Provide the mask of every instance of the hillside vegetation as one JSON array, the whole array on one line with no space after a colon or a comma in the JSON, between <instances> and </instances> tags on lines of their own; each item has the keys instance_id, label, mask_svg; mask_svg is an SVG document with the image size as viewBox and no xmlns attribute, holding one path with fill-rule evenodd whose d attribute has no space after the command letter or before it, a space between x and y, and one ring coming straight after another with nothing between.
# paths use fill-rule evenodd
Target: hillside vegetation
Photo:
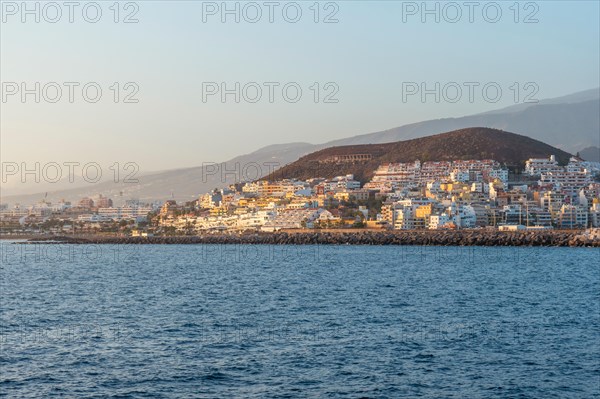
<instances>
[{"instance_id":1,"label":"hillside vegetation","mask_svg":"<svg viewBox=\"0 0 600 399\"><path fill-rule=\"evenodd\" d=\"M525 136L490 128L474 127L416 139L383 144L371 144L331 147L307 155L281 168L272 174L263 178L263 180L276 180L284 178L306 179L316 177L332 178L339 175L354 174L357 179L364 182L369 180L378 166L387 163L422 161L439 161L475 159L493 159L509 166L523 166L525 160L531 157L547 157L555 155L560 164L566 164L571 154L544 143ZM369 155L371 160L354 162L350 161L333 161L336 156Z\"/></svg>"}]
</instances>

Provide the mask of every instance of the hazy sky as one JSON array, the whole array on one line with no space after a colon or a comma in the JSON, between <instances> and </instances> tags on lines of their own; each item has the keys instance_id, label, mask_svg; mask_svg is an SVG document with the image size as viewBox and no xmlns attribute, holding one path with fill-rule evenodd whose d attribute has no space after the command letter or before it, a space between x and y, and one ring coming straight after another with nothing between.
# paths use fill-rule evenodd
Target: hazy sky
<instances>
[{"instance_id":1,"label":"hazy sky","mask_svg":"<svg viewBox=\"0 0 600 399\"><path fill-rule=\"evenodd\" d=\"M199 165L204 161L222 161L270 144L303 141L317 143L386 129L422 120L471 114L515 104L515 81L520 88L517 103L539 88L532 98L540 99L559 96L599 86L599 3L595 1L568 1L520 2L515 9L513 2L476 2L470 23L470 10L461 0L455 8L440 3L428 2L428 8L439 7L439 23L434 14L421 14L421 2L340 1L331 3L298 2L302 15L295 24L297 6L281 1L274 7L273 22L269 22L269 7L262 1L250 6L239 2L240 23L228 14L222 23L221 3L185 1L142 1L120 4L117 24L112 1L99 3L102 14L97 24L83 19L83 6L90 21L95 19L96 8L82 1L73 13L74 23L69 23L69 8L58 2L62 17L54 24L58 10L40 3L40 22L34 20L35 15L22 14L21 2L2 2L1 49L1 78L3 85L1 117L1 155L3 161L30 162L94 161L103 165L131 161L140 165L140 172ZM406 82L426 83L429 88L454 83L477 82L471 103L466 85L458 101L452 84L437 104L432 93L423 102L418 94L402 98L412 86ZM224 81L230 89L255 81L262 89L262 98L253 104L257 88L250 84L238 104L230 93L223 103L219 94L202 98L207 88L217 87ZM97 103L86 102L81 91L84 84L95 81L103 92ZM493 81L504 91L496 103L485 101L481 87ZM281 87L293 81L303 90L297 103L285 101ZM8 95L23 83L35 92L35 82L40 82L40 103L35 102L34 94L26 95L24 104L19 93ZM124 97L137 89L137 103L124 103ZM265 82L277 82L272 103ZM123 19L132 12L139 23L122 23ZM73 82L73 103L69 103L67 82ZM56 84L62 87L62 98L54 103ZM119 102L114 101L115 82L119 82ZM263 13L260 21L252 23L258 8ZM290 100L295 94L295 85L287 87ZM331 13L338 23L322 22ZM339 102L325 103L325 98L339 89L331 98ZM314 98L316 81L320 90L317 104ZM94 100L93 84L86 98ZM314 23L315 8L319 8L318 23ZM217 86L203 86L203 82L217 82ZM497 4L503 14L497 17Z\"/></svg>"}]
</instances>

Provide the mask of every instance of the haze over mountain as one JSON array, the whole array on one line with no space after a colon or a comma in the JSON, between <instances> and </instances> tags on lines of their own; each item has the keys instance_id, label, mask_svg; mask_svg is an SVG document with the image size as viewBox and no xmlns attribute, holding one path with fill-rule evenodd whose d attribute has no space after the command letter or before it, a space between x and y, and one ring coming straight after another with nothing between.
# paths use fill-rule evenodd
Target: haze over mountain
<instances>
[{"instance_id":1,"label":"haze over mountain","mask_svg":"<svg viewBox=\"0 0 600 399\"><path fill-rule=\"evenodd\" d=\"M554 98L541 100L536 105L570 104L597 100L600 96L600 88L597 88L574 93L569 95ZM485 112L478 115L518 112L524 110L532 105L532 103L521 103L496 110Z\"/></svg>"},{"instance_id":2,"label":"haze over mountain","mask_svg":"<svg viewBox=\"0 0 600 399\"><path fill-rule=\"evenodd\" d=\"M175 199L180 201L197 199L198 194L206 192L216 187L223 187L235 182L255 180L288 163L295 161L300 155L310 151L314 146L306 143L274 144L248 154L239 156L221 164L207 163L203 166L165 171L138 176L139 183L124 183L122 178L117 184L112 180L110 174L103 183L93 184L86 183L80 177L77 181L77 186L66 190L61 188L69 183L63 181L55 183L38 184L39 189L37 194L7 195L10 191L2 185L0 202L12 204L19 203L23 205L32 204L44 199L51 202L56 202L62 199L75 201L85 196L103 195L113 199L115 205L123 203L127 199L138 199L144 202L159 200ZM52 187L61 187L54 191Z\"/></svg>"},{"instance_id":3,"label":"haze over mountain","mask_svg":"<svg viewBox=\"0 0 600 399\"><path fill-rule=\"evenodd\" d=\"M117 204L126 199L134 198L142 201L161 200L173 198L179 201L195 199L201 193L236 182L253 180L268 174L277 168L298 160L302 156L328 147L363 144L381 144L413 139L476 126L499 129L530 137L573 154L589 147L600 147L600 89L599 88L541 101L536 104L521 104L485 113L462 117L431 120L402 126L384 131L356 136L315 145L301 142L271 145L250 153L236 157L219 165L201 166L140 175L138 184L106 182L93 185L87 182L66 190L64 184L36 184L37 192L33 194L31 186L15 184L4 184L0 193L2 203L32 204L44 198L46 191L48 201L55 202L63 198L74 202L81 197L102 194L113 198Z\"/></svg>"},{"instance_id":4,"label":"haze over mountain","mask_svg":"<svg viewBox=\"0 0 600 399\"><path fill-rule=\"evenodd\" d=\"M463 128L478 126L494 128L522 134L547 143L570 153L574 153L586 147L600 145L600 88L584 92L560 98L542 101L540 103L527 105L523 104L497 111L457 118L447 118L427 121L406 125L388 130L330 142L326 145L374 144L411 139Z\"/></svg>"},{"instance_id":5,"label":"haze over mountain","mask_svg":"<svg viewBox=\"0 0 600 399\"><path fill-rule=\"evenodd\" d=\"M600 162L600 147L587 147L579 152L580 157L585 160L595 162Z\"/></svg>"}]
</instances>

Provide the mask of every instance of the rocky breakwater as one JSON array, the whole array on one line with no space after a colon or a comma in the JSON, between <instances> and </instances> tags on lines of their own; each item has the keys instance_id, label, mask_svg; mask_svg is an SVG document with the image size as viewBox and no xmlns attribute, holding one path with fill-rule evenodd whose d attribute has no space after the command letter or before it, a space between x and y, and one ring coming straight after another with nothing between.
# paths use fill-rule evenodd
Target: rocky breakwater
<instances>
[{"instance_id":1,"label":"rocky breakwater","mask_svg":"<svg viewBox=\"0 0 600 399\"><path fill-rule=\"evenodd\" d=\"M354 232L334 232L330 231L257 233L233 234L210 234L194 236L115 237L73 237L59 236L32 239L26 243L60 243L83 244L247 244L292 245L422 245L437 246L535 246L578 247L600 247L600 238L582 231L539 231L505 232L486 230L432 231L421 230L411 231L386 231L358 230Z\"/></svg>"}]
</instances>

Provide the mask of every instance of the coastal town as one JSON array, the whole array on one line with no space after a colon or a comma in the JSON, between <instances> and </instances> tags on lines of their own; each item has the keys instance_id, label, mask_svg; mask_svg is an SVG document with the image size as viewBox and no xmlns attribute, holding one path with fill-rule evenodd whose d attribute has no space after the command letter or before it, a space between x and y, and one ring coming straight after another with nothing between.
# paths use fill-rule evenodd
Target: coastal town
<instances>
[{"instance_id":1,"label":"coastal town","mask_svg":"<svg viewBox=\"0 0 600 399\"><path fill-rule=\"evenodd\" d=\"M463 160L382 164L375 171L371 179L363 184L351 174L328 178L265 180L242 182L199 195L195 201L179 202L172 200L148 203L130 199L116 207L112 199L100 194L91 198L82 198L76 203L62 201L53 204L43 200L32 206L1 204L0 221L3 233L46 234L104 233L136 237L153 236L216 234L231 232L273 232L293 230L351 229L422 230L490 229L503 231L600 228L600 163L584 161L573 156L566 165L560 165L553 155L543 158L530 158L520 170L509 167L493 160ZM361 153L343 162L363 162L368 158Z\"/></svg>"}]
</instances>

